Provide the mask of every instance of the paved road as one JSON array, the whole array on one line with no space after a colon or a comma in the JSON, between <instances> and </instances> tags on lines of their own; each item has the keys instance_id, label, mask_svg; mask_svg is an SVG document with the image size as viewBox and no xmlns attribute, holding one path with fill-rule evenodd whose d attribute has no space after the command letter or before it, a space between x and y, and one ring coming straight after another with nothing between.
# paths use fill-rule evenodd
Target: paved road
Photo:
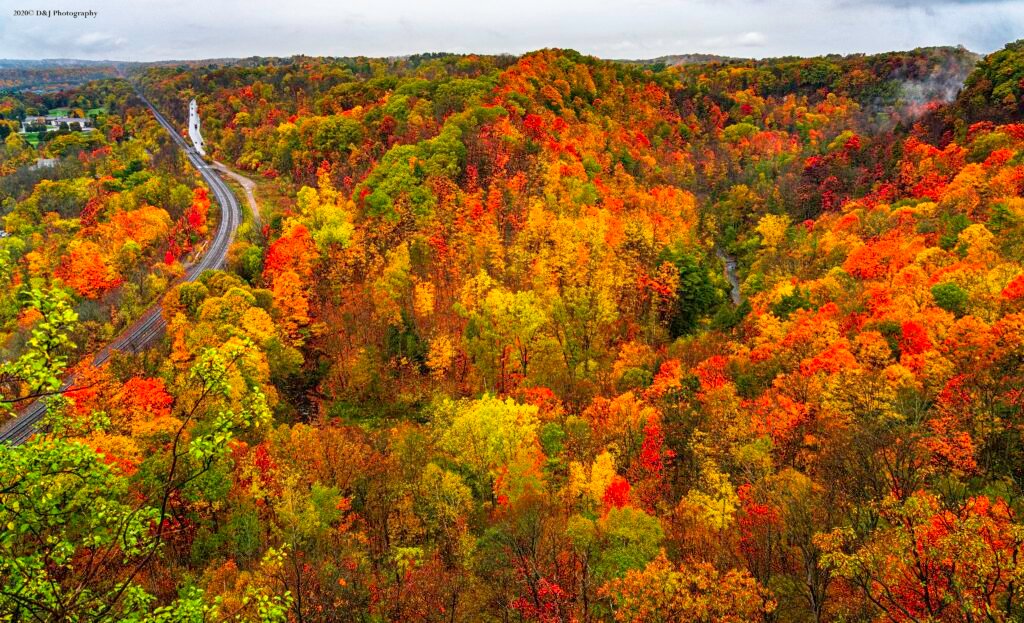
<instances>
[{"instance_id":1,"label":"paved road","mask_svg":"<svg viewBox=\"0 0 1024 623\"><path fill-rule=\"evenodd\" d=\"M185 152L193 167L197 169L212 192L221 209L218 230L200 259L186 268L183 281L194 281L204 270L218 268L223 264L241 218L241 213L237 200L226 184L181 136L178 131L146 98L138 94L157 120L169 133L177 146ZM118 337L94 355L93 365L99 365L107 361L114 351L139 351L151 346L159 339L165 328L160 305L155 303L133 324ZM8 442L16 445L25 442L35 431L35 425L46 411L45 403L37 400L30 405L17 417L0 428L0 442ZM65 379L64 389L73 386L74 376Z\"/></svg>"}]
</instances>

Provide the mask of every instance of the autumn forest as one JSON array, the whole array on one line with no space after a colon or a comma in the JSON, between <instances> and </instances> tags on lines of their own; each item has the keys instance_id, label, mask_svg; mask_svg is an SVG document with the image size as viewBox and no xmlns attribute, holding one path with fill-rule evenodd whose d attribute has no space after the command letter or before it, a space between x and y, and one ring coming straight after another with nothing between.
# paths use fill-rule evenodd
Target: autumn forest
<instances>
[{"instance_id":1,"label":"autumn forest","mask_svg":"<svg viewBox=\"0 0 1024 623\"><path fill-rule=\"evenodd\" d=\"M1024 44L1024 39L984 57L956 47L881 54L752 60L718 57L622 63L551 48L517 56L430 54L388 59L304 56L62 69L41 79L38 70L0 70L0 424L10 431L36 404L43 415L22 438L0 442L0 621L20 622L853 623L1024 622ZM184 137L192 98L200 110L208 164L218 163L243 212L220 268L198 271L226 217L221 199L150 109L159 110ZM106 348L138 326L155 327L145 347Z\"/></svg>"}]
</instances>

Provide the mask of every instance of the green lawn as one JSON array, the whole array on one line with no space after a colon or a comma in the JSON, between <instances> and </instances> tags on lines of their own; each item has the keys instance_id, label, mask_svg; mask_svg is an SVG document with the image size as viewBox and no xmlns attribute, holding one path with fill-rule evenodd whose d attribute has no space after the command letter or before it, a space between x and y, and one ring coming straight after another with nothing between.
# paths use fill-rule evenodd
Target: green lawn
<instances>
[{"instance_id":1,"label":"green lawn","mask_svg":"<svg viewBox=\"0 0 1024 623\"><path fill-rule=\"evenodd\" d=\"M98 108L91 108L86 111L86 116L90 117L93 116L107 113L106 107L100 107Z\"/></svg>"},{"instance_id":2,"label":"green lawn","mask_svg":"<svg viewBox=\"0 0 1024 623\"><path fill-rule=\"evenodd\" d=\"M47 113L47 115L54 116L68 116L70 111L69 107L58 108L50 109Z\"/></svg>"},{"instance_id":3,"label":"green lawn","mask_svg":"<svg viewBox=\"0 0 1024 623\"><path fill-rule=\"evenodd\" d=\"M22 135L28 143L34 147L38 146L40 142L40 133L36 132L32 132L30 133L26 133Z\"/></svg>"}]
</instances>

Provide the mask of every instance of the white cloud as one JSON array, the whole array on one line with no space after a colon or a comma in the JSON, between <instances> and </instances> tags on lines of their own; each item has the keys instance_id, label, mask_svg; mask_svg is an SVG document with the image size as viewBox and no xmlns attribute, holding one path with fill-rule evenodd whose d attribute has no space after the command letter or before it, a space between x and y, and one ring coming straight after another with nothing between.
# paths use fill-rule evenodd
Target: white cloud
<instances>
[{"instance_id":1,"label":"white cloud","mask_svg":"<svg viewBox=\"0 0 1024 623\"><path fill-rule=\"evenodd\" d=\"M77 36L72 43L75 47L93 54L100 53L107 53L121 50L126 42L124 38L107 33L97 32L90 32Z\"/></svg>"},{"instance_id":2,"label":"white cloud","mask_svg":"<svg viewBox=\"0 0 1024 623\"><path fill-rule=\"evenodd\" d=\"M749 31L739 36L736 41L736 44L741 46L758 47L763 46L767 40L764 34L756 31Z\"/></svg>"}]
</instances>

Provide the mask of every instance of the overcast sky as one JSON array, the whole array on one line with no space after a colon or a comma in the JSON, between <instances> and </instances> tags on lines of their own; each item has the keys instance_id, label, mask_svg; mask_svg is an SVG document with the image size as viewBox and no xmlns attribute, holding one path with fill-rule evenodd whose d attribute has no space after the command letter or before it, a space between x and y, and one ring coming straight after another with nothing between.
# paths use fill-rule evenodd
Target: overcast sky
<instances>
[{"instance_id":1,"label":"overcast sky","mask_svg":"<svg viewBox=\"0 0 1024 623\"><path fill-rule=\"evenodd\" d=\"M138 61L303 54L388 56L430 51L499 53L518 53L545 47L565 47L607 58L648 58L668 54L700 52L750 57L905 50L920 46L961 44L976 52L989 52L1024 36L1024 0L392 0L0 0L0 58L77 58ZM14 9L95 10L97 18L43 17L13 17Z\"/></svg>"}]
</instances>

